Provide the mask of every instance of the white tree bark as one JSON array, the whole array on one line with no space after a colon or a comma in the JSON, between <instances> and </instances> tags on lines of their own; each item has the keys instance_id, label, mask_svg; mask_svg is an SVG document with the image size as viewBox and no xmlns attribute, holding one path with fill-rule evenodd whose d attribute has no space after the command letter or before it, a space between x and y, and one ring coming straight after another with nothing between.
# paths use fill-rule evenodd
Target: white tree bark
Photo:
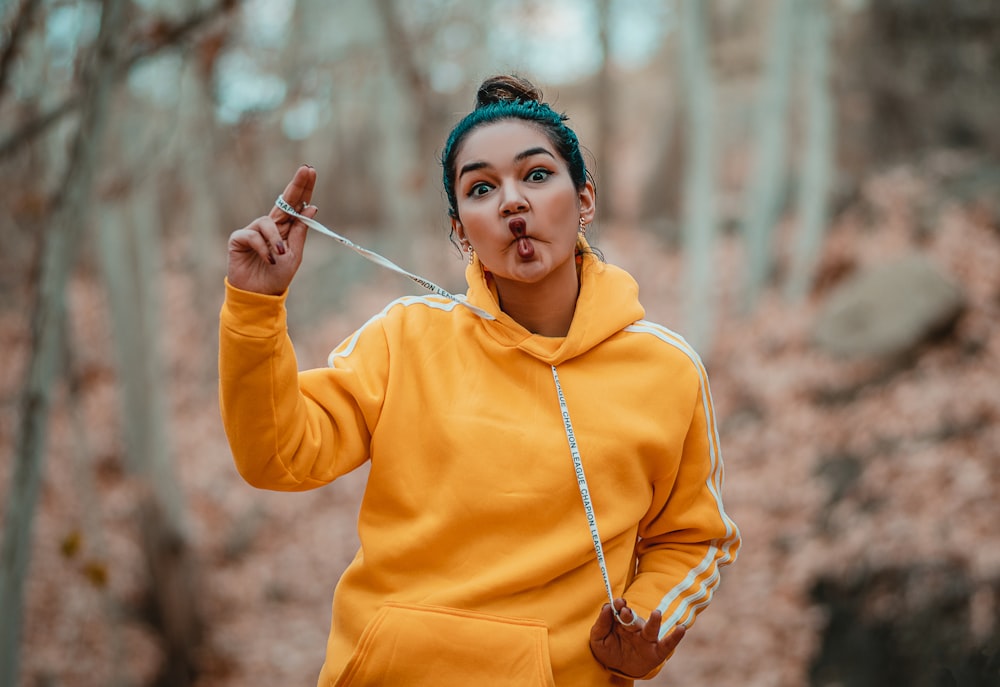
<instances>
[{"instance_id":1,"label":"white tree bark","mask_svg":"<svg viewBox=\"0 0 1000 687\"><path fill-rule=\"evenodd\" d=\"M680 45L686 139L687 148L683 198L682 238L685 258L684 331L686 338L698 349L707 350L711 343L714 315L714 303L711 265L715 233L714 195L716 167L714 93L713 80L708 58L707 37L708 11L702 0L683 0L681 7Z\"/></svg>"},{"instance_id":2,"label":"white tree bark","mask_svg":"<svg viewBox=\"0 0 1000 687\"><path fill-rule=\"evenodd\" d=\"M372 4L378 16L389 58L379 114L383 119L382 130L385 134L383 164L387 179L395 176L397 180L391 184L396 190L389 199L390 228L386 238L399 246L407 246L410 263L415 270L430 270L432 274L442 270L447 253L435 244L424 241L413 241L414 227L443 226L447 224L441 213L439 175L431 173L442 142L435 123L444 116L440 101L432 91L427 60L421 58L423 36L417 35L405 25L402 2L398 0L378 0Z\"/></svg>"},{"instance_id":3,"label":"white tree bark","mask_svg":"<svg viewBox=\"0 0 1000 687\"><path fill-rule=\"evenodd\" d=\"M601 65L596 76L596 86L593 90L593 107L596 114L596 141L595 146L596 168L591 171L595 178L599 189L606 189L614 177L614 161L612 157L612 142L615 126L616 101L611 57L613 24L614 18L611 0L597 0L597 7L599 42L602 55ZM604 194L604 201L599 207L599 216L606 222L612 221L617 215L616 201L617 193Z\"/></svg>"},{"instance_id":4,"label":"white tree bark","mask_svg":"<svg viewBox=\"0 0 1000 687\"><path fill-rule=\"evenodd\" d=\"M32 320L32 353L21 403L22 412L14 456L15 464L6 505L3 547L0 557L0 681L2 685L18 685L20 635L24 601L24 580L29 567L32 525L43 471L52 386L60 373L65 310L65 287L76 256L76 250L89 208L93 183L107 126L116 61L124 26L125 2L121 0L103 0L102 19L88 76L84 83L81 116L64 182L47 232Z\"/></svg>"},{"instance_id":5,"label":"white tree bark","mask_svg":"<svg viewBox=\"0 0 1000 687\"><path fill-rule=\"evenodd\" d=\"M138 189L118 203L103 206L102 220L96 228L98 253L107 288L113 334L112 339L119 383L127 469L146 482L158 501L162 501L172 523L182 532L185 514L179 485L171 463L167 427L168 407L165 390L170 384L162 367L160 305L157 295L163 286L162 271L158 256L161 251L159 238L160 226L155 198L147 189Z\"/></svg>"},{"instance_id":6,"label":"white tree bark","mask_svg":"<svg viewBox=\"0 0 1000 687\"><path fill-rule=\"evenodd\" d=\"M428 189L428 175L423 173L432 160L429 126L432 110L427 77L415 54L413 41L402 21L397 3L392 0L376 0L372 6L379 19L388 56L388 69L382 94L387 105L380 108L380 115L385 118L383 128L386 146L385 169L391 174L399 175L393 186L397 191L390 200L390 237L407 239L411 236L413 222L422 223L428 219L425 200Z\"/></svg>"},{"instance_id":7,"label":"white tree bark","mask_svg":"<svg viewBox=\"0 0 1000 687\"><path fill-rule=\"evenodd\" d=\"M158 297L164 284L160 245L161 225L155 185L148 185L135 189L119 202L106 205L97 232L98 252L109 300L126 451L126 467L146 492L139 506L139 539L149 573L148 590L165 655L158 683L181 687L189 684L197 669L197 651L201 638L201 621L197 602L199 594L198 569L189 541L186 504L173 464L168 424L169 410L168 397L169 377L163 368L161 303ZM125 141L136 141L141 135L135 130L142 126L141 116L124 116Z\"/></svg>"},{"instance_id":8,"label":"white tree bark","mask_svg":"<svg viewBox=\"0 0 1000 687\"><path fill-rule=\"evenodd\" d=\"M788 127L788 105L791 80L795 10L794 0L776 0L772 23L773 27L757 111L755 135L756 148L754 162L744 204L745 214L743 233L747 255L742 306L749 311L757 300L769 276L772 265L771 237L780 214L786 185L786 134Z\"/></svg>"},{"instance_id":9,"label":"white tree bark","mask_svg":"<svg viewBox=\"0 0 1000 687\"><path fill-rule=\"evenodd\" d=\"M790 273L786 286L786 295L793 300L801 300L809 289L828 220L828 210L835 140L833 104L829 79L830 33L828 10L824 0L808 0L803 6L801 41L803 80L805 88L805 144L797 201L798 230L791 257Z\"/></svg>"}]
</instances>

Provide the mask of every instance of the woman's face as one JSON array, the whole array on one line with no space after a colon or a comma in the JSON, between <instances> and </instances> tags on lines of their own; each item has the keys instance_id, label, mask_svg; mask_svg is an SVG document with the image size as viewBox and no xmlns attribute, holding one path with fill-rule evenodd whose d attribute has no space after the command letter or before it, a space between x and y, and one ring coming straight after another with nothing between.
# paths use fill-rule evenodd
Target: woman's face
<instances>
[{"instance_id":1,"label":"woman's face","mask_svg":"<svg viewBox=\"0 0 1000 687\"><path fill-rule=\"evenodd\" d=\"M575 247L581 216L588 225L594 217L594 191L589 181L580 191L574 186L566 163L540 128L522 120L512 119L485 125L472 131L463 142L456 156L456 175L457 219L452 220L453 228L460 240L469 242L483 264L499 282L510 281L535 284L572 270L575 285Z\"/></svg>"}]
</instances>

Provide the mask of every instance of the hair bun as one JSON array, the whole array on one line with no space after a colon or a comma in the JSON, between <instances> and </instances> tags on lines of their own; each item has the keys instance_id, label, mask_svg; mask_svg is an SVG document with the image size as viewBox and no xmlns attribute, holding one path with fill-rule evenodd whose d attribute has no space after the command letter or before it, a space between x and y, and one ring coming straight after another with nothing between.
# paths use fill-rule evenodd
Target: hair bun
<instances>
[{"instance_id":1,"label":"hair bun","mask_svg":"<svg viewBox=\"0 0 1000 687\"><path fill-rule=\"evenodd\" d=\"M509 75L499 75L485 79L476 93L476 109L500 102L520 101L527 102L542 102L542 92L525 78Z\"/></svg>"}]
</instances>

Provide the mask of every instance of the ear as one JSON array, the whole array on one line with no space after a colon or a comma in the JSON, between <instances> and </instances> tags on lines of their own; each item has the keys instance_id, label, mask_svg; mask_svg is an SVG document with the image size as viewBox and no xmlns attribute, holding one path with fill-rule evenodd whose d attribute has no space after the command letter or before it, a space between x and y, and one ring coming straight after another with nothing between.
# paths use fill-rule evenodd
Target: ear
<instances>
[{"instance_id":1,"label":"ear","mask_svg":"<svg viewBox=\"0 0 1000 687\"><path fill-rule=\"evenodd\" d=\"M467 240L464 232L464 228L461 223L458 219L453 217L451 220L451 224L452 232L458 237L459 242L463 242Z\"/></svg>"},{"instance_id":2,"label":"ear","mask_svg":"<svg viewBox=\"0 0 1000 687\"><path fill-rule=\"evenodd\" d=\"M596 214L596 192L592 182L587 180L584 187L578 193L578 199L580 216L586 224L591 224Z\"/></svg>"}]
</instances>

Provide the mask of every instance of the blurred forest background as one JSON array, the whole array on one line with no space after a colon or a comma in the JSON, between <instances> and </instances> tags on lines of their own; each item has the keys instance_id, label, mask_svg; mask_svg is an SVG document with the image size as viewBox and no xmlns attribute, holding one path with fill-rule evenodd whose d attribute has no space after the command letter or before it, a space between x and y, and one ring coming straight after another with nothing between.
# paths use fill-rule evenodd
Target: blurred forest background
<instances>
[{"instance_id":1,"label":"blurred forest background","mask_svg":"<svg viewBox=\"0 0 1000 687\"><path fill-rule=\"evenodd\" d=\"M314 493L287 495L255 491L241 482L232 465L216 410L216 332L228 234L267 210L297 164L310 162L320 173L314 198L323 223L451 289L463 289L461 256L449 243L437 154L452 125L472 106L475 86L488 74L513 70L534 79L582 137L599 187L595 244L637 277L648 317L682 332L700 349L710 371L727 466L726 505L743 530L746 545L715 599L654 684L783 687L1000 685L1000 323L1000 4L994 0L392 0L7 0L0 3L0 350L0 535L0 684L22 687L307 685L314 684L325 646L333 587L356 547L354 523L365 471ZM324 365L327 352L387 302L414 287L314 234L289 302L290 324L303 368Z\"/></svg>"}]
</instances>

